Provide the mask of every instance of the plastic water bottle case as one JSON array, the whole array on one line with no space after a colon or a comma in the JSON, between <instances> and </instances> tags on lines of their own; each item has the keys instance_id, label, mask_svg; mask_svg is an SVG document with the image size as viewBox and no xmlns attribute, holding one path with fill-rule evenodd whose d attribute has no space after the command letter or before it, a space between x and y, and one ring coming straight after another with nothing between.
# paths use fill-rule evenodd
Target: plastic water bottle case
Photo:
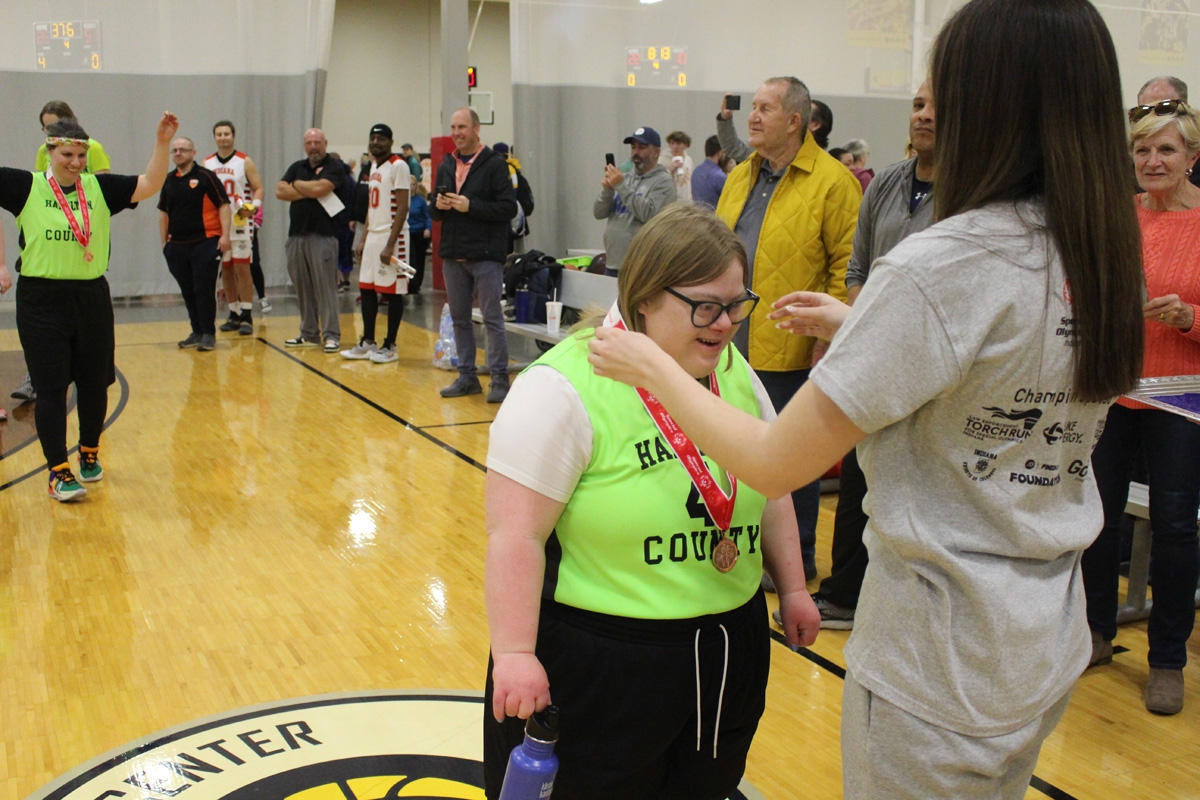
<instances>
[{"instance_id":1,"label":"plastic water bottle case","mask_svg":"<svg viewBox=\"0 0 1200 800\"><path fill-rule=\"evenodd\" d=\"M546 800L551 797L559 760L553 751L559 736L559 708L551 704L541 712L535 712L527 721L524 741L511 752L499 800Z\"/></svg>"}]
</instances>

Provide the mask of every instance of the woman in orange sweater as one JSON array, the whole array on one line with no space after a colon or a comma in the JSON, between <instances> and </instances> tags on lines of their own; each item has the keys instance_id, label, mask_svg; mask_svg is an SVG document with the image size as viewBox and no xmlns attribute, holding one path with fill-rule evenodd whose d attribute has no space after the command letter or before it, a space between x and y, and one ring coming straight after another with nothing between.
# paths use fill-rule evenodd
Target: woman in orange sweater
<instances>
[{"instance_id":1,"label":"woman in orange sweater","mask_svg":"<svg viewBox=\"0 0 1200 800\"><path fill-rule=\"evenodd\" d=\"M1082 564L1093 643L1092 666L1111 663L1116 626L1120 540L1119 530L1137 449L1144 451L1149 473L1153 601L1149 625L1149 677L1143 699L1149 712L1172 715L1182 710L1184 699L1183 669L1187 659L1187 641L1195 623L1195 592L1200 571L1200 546L1197 534L1197 507L1200 502L1200 426L1184 418L1124 398L1112 407L1091 462L1104 506L1105 524L1095 543L1085 553ZM1171 100L1130 109L1130 143L1139 183L1146 191L1137 197L1137 212L1143 239L1143 257L1147 293L1143 376L1200 375L1200 325L1195 325L1200 299L1200 190L1188 181L1200 153L1200 126L1192 110L1180 100Z\"/></svg>"}]
</instances>

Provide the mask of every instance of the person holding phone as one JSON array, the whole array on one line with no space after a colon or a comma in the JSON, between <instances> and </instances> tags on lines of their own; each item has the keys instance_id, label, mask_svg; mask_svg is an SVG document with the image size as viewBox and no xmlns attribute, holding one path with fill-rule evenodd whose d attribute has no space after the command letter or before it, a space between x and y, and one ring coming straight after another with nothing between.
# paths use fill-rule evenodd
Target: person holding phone
<instances>
[{"instance_id":1,"label":"person holding phone","mask_svg":"<svg viewBox=\"0 0 1200 800\"><path fill-rule=\"evenodd\" d=\"M1103 524L1103 506L1088 464L1113 399L1137 385L1144 341L1141 241L1134 205L1115 48L1102 16L1088 0L971 0L948 21L933 43L931 79L937 116L935 223L878 258L853 308L818 292L775 293L771 319L789 330L833 338L829 351L773 424L751 416L712 396L645 335L602 328L589 343L596 373L644 388L656 397L701 451L771 498L816 478L855 444L868 485L866 542L870 560L848 643L841 729L844 798L1024 798L1043 742L1060 720L1091 653L1081 558Z\"/></svg>"},{"instance_id":2,"label":"person holding phone","mask_svg":"<svg viewBox=\"0 0 1200 800\"><path fill-rule=\"evenodd\" d=\"M480 119L473 109L464 107L453 112L450 125L455 151L447 154L437 169L431 217L442 222L439 248L457 348L459 377L439 392L444 399L482 393L476 370L476 350L472 314L473 296L477 294L487 334L487 365L492 377L487 402L502 403L509 390L508 355L504 317L500 302L503 292L503 263L508 253L511 219L517 215L518 205L505 158L480 141Z\"/></svg>"},{"instance_id":3,"label":"person holding phone","mask_svg":"<svg viewBox=\"0 0 1200 800\"><path fill-rule=\"evenodd\" d=\"M623 141L631 146L632 171L623 172L616 166L613 154L606 154L606 163L600 192L593 205L594 218L606 220L604 239L607 264L605 274L614 277L618 274L622 260L634 237L644 224L677 198L675 181L666 167L658 163L662 139L654 129L642 126Z\"/></svg>"}]
</instances>

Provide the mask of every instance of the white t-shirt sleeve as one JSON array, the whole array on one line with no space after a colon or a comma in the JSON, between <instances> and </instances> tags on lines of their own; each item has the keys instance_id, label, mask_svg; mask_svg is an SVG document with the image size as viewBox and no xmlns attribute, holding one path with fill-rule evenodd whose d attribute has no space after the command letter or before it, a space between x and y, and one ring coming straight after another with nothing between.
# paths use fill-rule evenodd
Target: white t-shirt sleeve
<instances>
[{"instance_id":1,"label":"white t-shirt sleeve","mask_svg":"<svg viewBox=\"0 0 1200 800\"><path fill-rule=\"evenodd\" d=\"M760 412L759 416L763 420L769 422L773 421L777 415L770 397L760 379L753 369L749 369L750 378L752 383L754 394L759 406Z\"/></svg>"},{"instance_id":2,"label":"white t-shirt sleeve","mask_svg":"<svg viewBox=\"0 0 1200 800\"><path fill-rule=\"evenodd\" d=\"M590 462L592 455L593 432L589 417L577 390L561 372L548 366L533 366L517 378L490 428L487 467L535 491L561 503L568 502L581 476Z\"/></svg>"},{"instance_id":3,"label":"white t-shirt sleeve","mask_svg":"<svg viewBox=\"0 0 1200 800\"><path fill-rule=\"evenodd\" d=\"M813 371L810 379L863 431L871 433L908 416L929 401L961 383L965 371L937 306L910 275L881 259L873 266L871 277L829 350Z\"/></svg>"}]
</instances>

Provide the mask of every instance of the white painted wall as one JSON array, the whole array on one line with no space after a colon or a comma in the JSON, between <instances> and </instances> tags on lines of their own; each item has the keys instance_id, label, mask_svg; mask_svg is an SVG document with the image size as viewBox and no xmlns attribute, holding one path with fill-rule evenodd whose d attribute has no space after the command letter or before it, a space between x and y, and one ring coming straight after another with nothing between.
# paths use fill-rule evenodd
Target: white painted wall
<instances>
[{"instance_id":1,"label":"white painted wall","mask_svg":"<svg viewBox=\"0 0 1200 800\"><path fill-rule=\"evenodd\" d=\"M436 0L337 0L323 118L323 125L331 149L345 156L365 153L369 127L382 121L393 128L397 146L409 140L422 152L428 152L430 137L448 132L448 121L440 121L440 3ZM482 127L484 143L511 142L513 135L508 3L486 0L469 54L469 64L476 67L480 78L477 90L494 92L496 125ZM469 2L469 24L473 26L480 3ZM464 65L462 82L467 80Z\"/></svg>"}]
</instances>

